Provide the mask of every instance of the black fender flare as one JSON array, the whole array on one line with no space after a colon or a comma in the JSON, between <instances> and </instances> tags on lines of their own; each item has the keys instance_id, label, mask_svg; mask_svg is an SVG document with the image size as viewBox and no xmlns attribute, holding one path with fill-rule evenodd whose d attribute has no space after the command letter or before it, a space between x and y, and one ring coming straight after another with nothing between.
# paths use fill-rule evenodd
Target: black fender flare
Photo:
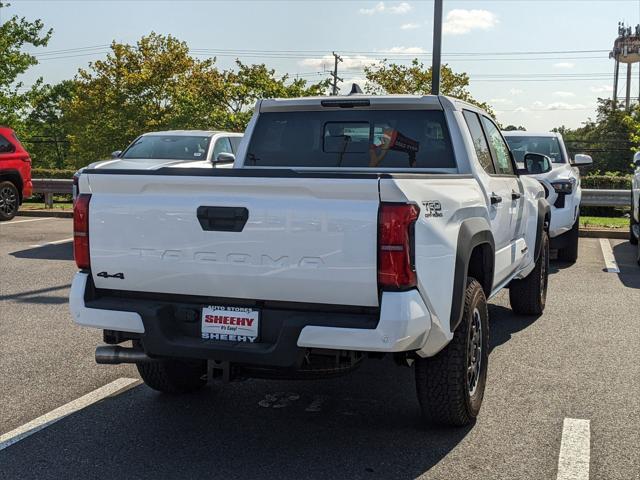
<instances>
[{"instance_id":1,"label":"black fender flare","mask_svg":"<svg viewBox=\"0 0 640 480\"><path fill-rule=\"evenodd\" d=\"M484 267L489 274L489 278L485 280L483 287L491 289L493 281L495 258L495 243L489 222L485 218L479 217L474 217L463 220L459 230L455 255L455 267L452 296L452 300L450 320L450 328L451 332L455 331L462 319L463 311L464 299L469 262L474 248L480 245L485 244L489 245L491 252L490 258L484 258L485 262Z\"/></svg>"},{"instance_id":2,"label":"black fender flare","mask_svg":"<svg viewBox=\"0 0 640 480\"><path fill-rule=\"evenodd\" d=\"M537 206L537 219L536 240L534 250L534 262L537 262L541 251L541 246L542 232L549 229L549 222L545 223L545 218L549 217L550 222L550 206L547 200L543 198L539 198Z\"/></svg>"}]
</instances>

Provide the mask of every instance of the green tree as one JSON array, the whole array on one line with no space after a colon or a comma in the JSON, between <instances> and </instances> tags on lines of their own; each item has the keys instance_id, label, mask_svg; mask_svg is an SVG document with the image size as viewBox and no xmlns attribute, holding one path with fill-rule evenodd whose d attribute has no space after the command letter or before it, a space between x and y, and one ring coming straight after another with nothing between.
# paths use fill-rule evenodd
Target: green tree
<instances>
[{"instance_id":1,"label":"green tree","mask_svg":"<svg viewBox=\"0 0 640 480\"><path fill-rule=\"evenodd\" d=\"M364 70L367 83L365 89L366 93L375 94L408 94L427 95L431 93L432 68L426 66L416 58L409 65L390 63L385 59L378 65L367 66ZM456 73L445 63L441 68L441 83L440 90L443 95L448 95L476 105L493 115L493 110L488 104L474 99L468 90L469 84L469 76L465 73Z\"/></svg>"},{"instance_id":2,"label":"green tree","mask_svg":"<svg viewBox=\"0 0 640 480\"><path fill-rule=\"evenodd\" d=\"M148 131L170 129L222 129L242 131L251 117L251 109L257 98L315 95L322 91L327 82L308 86L301 80L290 82L287 76L280 77L263 65L246 65L238 61L236 70L221 71L215 67L215 59L200 60L190 56L187 45L173 37L153 33L140 39L135 46L113 42L106 59L89 64L88 69L80 69L76 77L75 92L72 99L62 105L72 152L79 166L104 157L114 150L123 148L138 135Z\"/></svg>"},{"instance_id":3,"label":"green tree","mask_svg":"<svg viewBox=\"0 0 640 480\"><path fill-rule=\"evenodd\" d=\"M24 128L28 136L22 140L29 151L35 166L41 168L54 168L74 167L73 163L67 162L69 146L67 139L67 126L64 116L63 104L70 101L74 94L75 82L71 80L67 80L52 86L47 84L31 94L30 103L30 110L24 121Z\"/></svg>"},{"instance_id":4,"label":"green tree","mask_svg":"<svg viewBox=\"0 0 640 480\"><path fill-rule=\"evenodd\" d=\"M14 15L0 25L0 124L8 125L16 129L21 133L24 114L28 111L30 96L40 88L41 80L37 81L34 85L26 90L22 82L17 81L18 77L25 72L32 66L38 63L36 58L22 49L27 45L34 47L46 46L52 33L52 29L46 30L41 20L30 21L23 17ZM0 16L9 4L0 1Z\"/></svg>"},{"instance_id":5,"label":"green tree","mask_svg":"<svg viewBox=\"0 0 640 480\"><path fill-rule=\"evenodd\" d=\"M509 125L505 127L502 129L505 131L526 131L526 128L522 126Z\"/></svg>"},{"instance_id":6,"label":"green tree","mask_svg":"<svg viewBox=\"0 0 640 480\"><path fill-rule=\"evenodd\" d=\"M580 127L576 129L570 129L564 126L552 130L562 134L568 149L570 156L580 153L590 154L594 160L593 169L605 172L628 172L630 163L632 159L632 153L640 144L640 137L634 137L634 132L640 133L640 110L637 106L629 112L613 104L611 99L598 99L596 119L589 119Z\"/></svg>"}]
</instances>

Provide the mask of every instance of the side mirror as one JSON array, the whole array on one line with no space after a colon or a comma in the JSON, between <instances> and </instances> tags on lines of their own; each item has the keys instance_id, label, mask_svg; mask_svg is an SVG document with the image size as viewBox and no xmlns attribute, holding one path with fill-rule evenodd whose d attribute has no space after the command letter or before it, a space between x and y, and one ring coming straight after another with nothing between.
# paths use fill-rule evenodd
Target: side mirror
<instances>
[{"instance_id":1,"label":"side mirror","mask_svg":"<svg viewBox=\"0 0 640 480\"><path fill-rule=\"evenodd\" d=\"M119 158L122 153L122 151L121 150L117 150L111 153L111 157L112 159L116 159Z\"/></svg>"},{"instance_id":2,"label":"side mirror","mask_svg":"<svg viewBox=\"0 0 640 480\"><path fill-rule=\"evenodd\" d=\"M576 154L572 163L573 166L580 166L591 165L593 162L592 157L588 155L582 154Z\"/></svg>"},{"instance_id":3,"label":"side mirror","mask_svg":"<svg viewBox=\"0 0 640 480\"><path fill-rule=\"evenodd\" d=\"M552 164L551 159L547 156L541 154L533 153L527 153L524 157L524 162L525 168L524 172L520 172L520 173L533 175L546 173L552 170Z\"/></svg>"},{"instance_id":4,"label":"side mirror","mask_svg":"<svg viewBox=\"0 0 640 480\"><path fill-rule=\"evenodd\" d=\"M636 152L634 155L633 160L633 162L635 166L640 168L640 152Z\"/></svg>"},{"instance_id":5,"label":"side mirror","mask_svg":"<svg viewBox=\"0 0 640 480\"><path fill-rule=\"evenodd\" d=\"M223 152L219 154L218 155L214 162L215 165L219 165L232 164L235 162L235 155L231 153Z\"/></svg>"}]
</instances>

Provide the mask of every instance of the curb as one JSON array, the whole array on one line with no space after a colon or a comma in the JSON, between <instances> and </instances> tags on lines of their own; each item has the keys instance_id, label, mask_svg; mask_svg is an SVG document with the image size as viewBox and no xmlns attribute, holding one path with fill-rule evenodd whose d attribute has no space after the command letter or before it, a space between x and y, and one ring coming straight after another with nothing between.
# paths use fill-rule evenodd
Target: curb
<instances>
[{"instance_id":1,"label":"curb","mask_svg":"<svg viewBox=\"0 0 640 480\"><path fill-rule=\"evenodd\" d=\"M33 217L45 217L68 218L73 218L73 211L66 211L44 210L19 210L16 216Z\"/></svg>"},{"instance_id":2,"label":"curb","mask_svg":"<svg viewBox=\"0 0 640 480\"><path fill-rule=\"evenodd\" d=\"M627 229L580 229L579 234L580 237L589 238L604 238L621 239L625 239L625 240L629 238L629 233Z\"/></svg>"}]
</instances>

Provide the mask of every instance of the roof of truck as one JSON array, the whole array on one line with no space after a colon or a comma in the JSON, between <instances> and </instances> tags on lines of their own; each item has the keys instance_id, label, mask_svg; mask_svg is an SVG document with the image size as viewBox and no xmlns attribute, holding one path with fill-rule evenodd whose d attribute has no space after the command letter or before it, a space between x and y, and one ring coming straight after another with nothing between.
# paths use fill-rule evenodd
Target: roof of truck
<instances>
[{"instance_id":1,"label":"roof of truck","mask_svg":"<svg viewBox=\"0 0 640 480\"><path fill-rule=\"evenodd\" d=\"M521 137L557 137L560 135L556 132L551 132L519 131L504 131L502 132L504 136Z\"/></svg>"},{"instance_id":2,"label":"roof of truck","mask_svg":"<svg viewBox=\"0 0 640 480\"><path fill-rule=\"evenodd\" d=\"M452 97L441 95L376 95L354 94L352 95L323 96L292 98L264 99L257 103L256 108L259 112L282 111L293 111L324 110L328 108L351 107L363 107L373 109L437 110L458 110L465 108L480 111L484 111L477 106Z\"/></svg>"}]
</instances>

